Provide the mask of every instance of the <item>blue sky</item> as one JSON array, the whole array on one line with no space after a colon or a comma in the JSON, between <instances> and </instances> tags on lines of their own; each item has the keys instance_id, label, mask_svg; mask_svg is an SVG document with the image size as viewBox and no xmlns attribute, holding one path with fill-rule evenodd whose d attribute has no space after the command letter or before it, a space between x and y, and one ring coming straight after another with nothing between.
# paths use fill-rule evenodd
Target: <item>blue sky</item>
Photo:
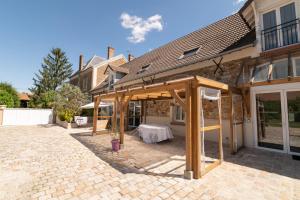
<instances>
[{"instance_id":1,"label":"blue sky","mask_svg":"<svg viewBox=\"0 0 300 200\"><path fill-rule=\"evenodd\" d=\"M10 82L20 91L25 91L31 86L34 73L39 70L42 60L52 47L61 47L67 54L75 71L78 67L78 57L81 52L86 60L95 54L106 57L106 47L111 44L116 50L116 54L122 53L126 56L128 51L137 57L148 51L186 34L209 24L231 14L241 6L240 0L211 0L207 1L193 0L112 0L108 1L94 0L18 0L10 0L1 2L0 7L0 81Z\"/></svg>"}]
</instances>

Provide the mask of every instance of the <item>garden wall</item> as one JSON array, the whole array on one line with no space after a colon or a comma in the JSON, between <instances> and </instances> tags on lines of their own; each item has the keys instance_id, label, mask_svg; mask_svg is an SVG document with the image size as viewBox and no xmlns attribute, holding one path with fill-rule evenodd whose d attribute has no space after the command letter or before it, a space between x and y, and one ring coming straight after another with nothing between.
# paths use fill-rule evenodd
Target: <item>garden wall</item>
<instances>
[{"instance_id":1,"label":"garden wall","mask_svg":"<svg viewBox=\"0 0 300 200\"><path fill-rule=\"evenodd\" d=\"M2 124L3 126L8 125L39 125L52 124L53 122L53 110L51 109L40 109L14 108L5 108L4 110L3 108Z\"/></svg>"}]
</instances>

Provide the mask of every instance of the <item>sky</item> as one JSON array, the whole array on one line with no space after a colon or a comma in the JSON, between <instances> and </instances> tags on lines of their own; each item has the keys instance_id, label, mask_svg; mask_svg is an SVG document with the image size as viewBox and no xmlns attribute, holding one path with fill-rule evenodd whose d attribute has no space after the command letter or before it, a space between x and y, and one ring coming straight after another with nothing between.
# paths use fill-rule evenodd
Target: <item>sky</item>
<instances>
[{"instance_id":1,"label":"sky","mask_svg":"<svg viewBox=\"0 0 300 200\"><path fill-rule=\"evenodd\" d=\"M95 54L106 58L107 46L113 46L116 50L116 54L122 54L126 55L130 53L137 57L164 44L232 14L242 6L244 0L137 0L41 0L1 0L0 5L0 82L9 82L19 91L26 91L32 86L34 74L40 69L42 61L52 48L59 47L64 51L72 64L74 71L78 69L79 54L83 54L85 62Z\"/></svg>"}]
</instances>

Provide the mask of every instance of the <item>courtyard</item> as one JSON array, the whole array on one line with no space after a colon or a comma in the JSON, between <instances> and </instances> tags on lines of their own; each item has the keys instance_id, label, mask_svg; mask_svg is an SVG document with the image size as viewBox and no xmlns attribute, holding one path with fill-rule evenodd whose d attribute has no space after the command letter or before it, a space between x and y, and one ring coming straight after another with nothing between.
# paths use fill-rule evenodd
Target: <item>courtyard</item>
<instances>
[{"instance_id":1,"label":"courtyard","mask_svg":"<svg viewBox=\"0 0 300 200\"><path fill-rule=\"evenodd\" d=\"M235 199L291 199L296 200L300 199L300 161L292 160L291 156L277 153L245 148L235 155L230 155L224 146L224 163L199 180L183 180L184 161L184 138L177 138L173 141L150 145L142 143L134 132L125 134L125 149L117 153L112 153L110 149L110 136L106 135L91 136L91 129L81 129L65 130L59 126L22 126L0 127L0 199L117 199L220 199L224 200ZM207 155L213 157L213 152L208 149L215 144L207 144Z\"/></svg>"}]
</instances>

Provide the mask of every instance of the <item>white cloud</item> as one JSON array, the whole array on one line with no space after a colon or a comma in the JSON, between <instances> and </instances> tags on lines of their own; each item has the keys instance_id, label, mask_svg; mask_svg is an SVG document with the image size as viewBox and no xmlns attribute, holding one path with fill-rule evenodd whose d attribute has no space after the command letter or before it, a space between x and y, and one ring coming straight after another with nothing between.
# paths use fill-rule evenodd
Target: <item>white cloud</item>
<instances>
[{"instance_id":1,"label":"white cloud","mask_svg":"<svg viewBox=\"0 0 300 200\"><path fill-rule=\"evenodd\" d=\"M234 0L234 4L237 5L238 5L245 2L247 0Z\"/></svg>"},{"instance_id":2,"label":"white cloud","mask_svg":"<svg viewBox=\"0 0 300 200\"><path fill-rule=\"evenodd\" d=\"M126 29L133 29L131 30L131 34L132 35L127 38L130 42L135 43L139 43L145 41L145 37L147 33L153 30L162 31L163 27L162 16L161 16L157 14L152 16L147 19L144 19L140 17L136 16L132 16L127 13L123 13L120 17L121 21L121 25Z\"/></svg>"}]
</instances>

